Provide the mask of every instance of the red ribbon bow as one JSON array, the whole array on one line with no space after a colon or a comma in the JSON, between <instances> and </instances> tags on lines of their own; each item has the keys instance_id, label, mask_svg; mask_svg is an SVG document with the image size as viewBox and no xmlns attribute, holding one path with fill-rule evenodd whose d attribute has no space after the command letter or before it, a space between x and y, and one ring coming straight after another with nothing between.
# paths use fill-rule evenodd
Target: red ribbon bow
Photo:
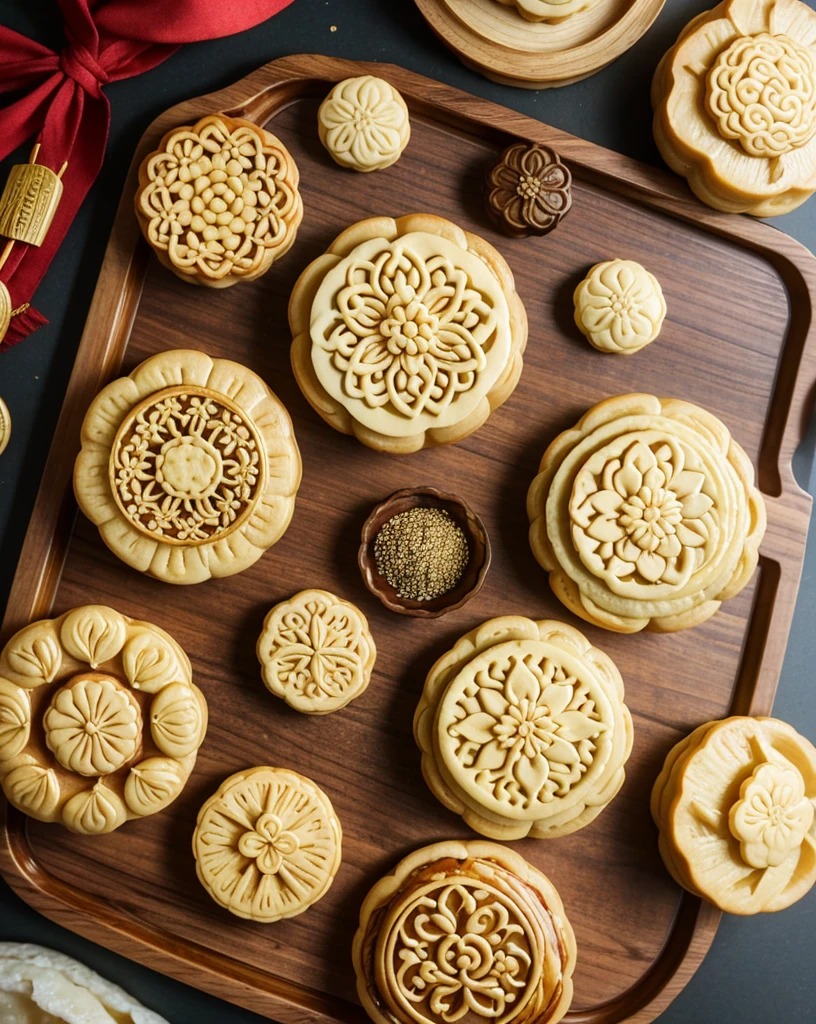
<instances>
[{"instance_id":1,"label":"red ribbon bow","mask_svg":"<svg viewBox=\"0 0 816 1024\"><path fill-rule=\"evenodd\" d=\"M57 0L64 16L68 45L59 53L0 25L0 93L24 89L27 94L0 111L0 160L35 135L42 145L36 161L57 171L65 163L63 195L43 246L39 248L16 242L0 274L16 308L29 302L100 169L110 126L110 105L101 88L108 83L135 76L158 65L184 43L232 34L259 24L289 4L290 0ZM32 307L13 317L0 351L20 341L48 320Z\"/></svg>"}]
</instances>

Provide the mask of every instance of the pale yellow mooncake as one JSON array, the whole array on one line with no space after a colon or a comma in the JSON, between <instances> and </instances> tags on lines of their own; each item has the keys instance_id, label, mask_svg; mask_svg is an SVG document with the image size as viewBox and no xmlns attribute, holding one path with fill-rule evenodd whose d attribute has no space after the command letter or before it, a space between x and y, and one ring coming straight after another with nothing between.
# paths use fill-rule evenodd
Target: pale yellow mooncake
<instances>
[{"instance_id":1,"label":"pale yellow mooncake","mask_svg":"<svg viewBox=\"0 0 816 1024\"><path fill-rule=\"evenodd\" d=\"M493 411L511 396L520 376L528 322L507 263L489 243L446 220L426 213L399 218L375 217L353 225L336 238L326 253L307 267L296 284L289 301L293 370L301 390L316 412L340 433L351 434L373 449L399 454L460 440L482 426Z\"/></svg>"},{"instance_id":2,"label":"pale yellow mooncake","mask_svg":"<svg viewBox=\"0 0 816 1024\"><path fill-rule=\"evenodd\" d=\"M549 572L550 587L565 606L585 620L616 632L632 633L643 629L669 633L696 625L713 615L723 602L745 588L755 569L766 522L763 497L754 485L753 466L724 424L712 414L689 402L640 394L612 397L589 410L575 427L559 435L546 450L527 497L531 548L538 563Z\"/></svg>"},{"instance_id":3,"label":"pale yellow mooncake","mask_svg":"<svg viewBox=\"0 0 816 1024\"><path fill-rule=\"evenodd\" d=\"M591 822L621 789L633 738L632 719L623 699L623 681L614 663L571 626L551 620L535 621L519 616L507 616L487 621L463 637L431 668L414 719L414 736L422 752L422 773L435 796L474 830L493 839L552 838L574 832Z\"/></svg>"},{"instance_id":4,"label":"pale yellow mooncake","mask_svg":"<svg viewBox=\"0 0 816 1024\"><path fill-rule=\"evenodd\" d=\"M655 141L670 168L687 178L691 189L708 205L727 212L746 212L763 218L785 213L802 204L816 189L816 10L800 0L775 0L761 4L753 0L726 0L691 21L657 67L652 86Z\"/></svg>"},{"instance_id":5,"label":"pale yellow mooncake","mask_svg":"<svg viewBox=\"0 0 816 1024\"><path fill-rule=\"evenodd\" d=\"M334 161L342 167L362 172L369 172L386 168L397 161L408 143L410 136L410 122L408 109L401 94L386 81L375 76L365 75L344 80L335 85L321 105L318 114L318 130L320 140Z\"/></svg>"},{"instance_id":6,"label":"pale yellow mooncake","mask_svg":"<svg viewBox=\"0 0 816 1024\"><path fill-rule=\"evenodd\" d=\"M745 915L782 910L804 896L816 881L816 748L788 724L772 718L734 717L700 726L671 750L652 791L651 810L660 835L660 850L668 870L679 884L730 913Z\"/></svg>"},{"instance_id":7,"label":"pale yellow mooncake","mask_svg":"<svg viewBox=\"0 0 816 1024\"><path fill-rule=\"evenodd\" d=\"M406 857L371 889L361 907L359 927L353 941L352 956L360 1001L374 1024L448 1024L460 1020L492 1020L507 1024L555 1024L566 1014L572 999L576 949L575 938L556 888L544 874L507 847L484 841L446 841L427 846Z\"/></svg>"},{"instance_id":8,"label":"pale yellow mooncake","mask_svg":"<svg viewBox=\"0 0 816 1024\"><path fill-rule=\"evenodd\" d=\"M275 136L250 121L216 114L202 118L194 125L177 128L166 134L155 151L141 162L135 208L141 231L161 262L186 282L218 289L261 276L292 247L303 213L297 166L287 149Z\"/></svg>"},{"instance_id":9,"label":"pale yellow mooncake","mask_svg":"<svg viewBox=\"0 0 816 1024\"><path fill-rule=\"evenodd\" d=\"M329 798L312 780L285 768L261 766L244 770L229 777L200 809L192 842L198 878L213 900L236 916L267 924L301 914L328 891L340 865L342 830Z\"/></svg>"},{"instance_id":10,"label":"pale yellow mooncake","mask_svg":"<svg viewBox=\"0 0 816 1024\"><path fill-rule=\"evenodd\" d=\"M574 291L574 317L576 325L593 347L602 352L620 354L633 354L658 338L667 310L660 282L640 264L631 260L616 259L596 264Z\"/></svg>"},{"instance_id":11,"label":"pale yellow mooncake","mask_svg":"<svg viewBox=\"0 0 816 1024\"><path fill-rule=\"evenodd\" d=\"M376 647L365 616L355 605L323 590L311 589L299 593L273 607L267 615L256 648L264 683L269 691L297 710L309 714L322 715L338 710L363 693L369 684L376 657Z\"/></svg>"},{"instance_id":12,"label":"pale yellow mooncake","mask_svg":"<svg viewBox=\"0 0 816 1024\"><path fill-rule=\"evenodd\" d=\"M291 519L301 475L301 461L288 411L258 375L234 361L215 359L196 350L170 350L151 357L130 373L106 386L93 401L84 419L81 435L82 447L74 466L74 490L80 508L99 529L101 537L114 554L135 569L173 584L190 584L234 574L250 566L283 535Z\"/></svg>"},{"instance_id":13,"label":"pale yellow mooncake","mask_svg":"<svg viewBox=\"0 0 816 1024\"><path fill-rule=\"evenodd\" d=\"M74 832L90 835L112 832L126 821L162 811L180 794L193 768L207 728L207 703L192 681L190 663L180 645L156 625L131 619L108 607L92 604L74 609L58 618L35 622L15 634L0 654L0 782L10 804L39 821L59 822Z\"/></svg>"}]
</instances>

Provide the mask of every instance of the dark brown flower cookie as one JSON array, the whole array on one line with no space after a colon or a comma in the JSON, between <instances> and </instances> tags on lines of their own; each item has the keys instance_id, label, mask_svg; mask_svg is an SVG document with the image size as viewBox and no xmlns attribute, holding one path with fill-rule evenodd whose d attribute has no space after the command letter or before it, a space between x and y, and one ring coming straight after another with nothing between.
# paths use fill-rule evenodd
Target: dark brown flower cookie
<instances>
[{"instance_id":1,"label":"dark brown flower cookie","mask_svg":"<svg viewBox=\"0 0 816 1024\"><path fill-rule=\"evenodd\" d=\"M487 205L492 218L503 231L510 236L521 237L532 234L543 235L553 230L570 210L572 203L571 187L572 179L570 171L553 150L537 144L515 143L507 148L489 172Z\"/></svg>"}]
</instances>

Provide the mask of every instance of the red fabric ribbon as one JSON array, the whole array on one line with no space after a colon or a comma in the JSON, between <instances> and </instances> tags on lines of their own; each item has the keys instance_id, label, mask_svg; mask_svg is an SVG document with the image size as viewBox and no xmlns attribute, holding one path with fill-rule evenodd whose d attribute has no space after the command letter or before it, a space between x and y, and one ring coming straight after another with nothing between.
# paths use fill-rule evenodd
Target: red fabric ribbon
<instances>
[{"instance_id":1,"label":"red fabric ribbon","mask_svg":"<svg viewBox=\"0 0 816 1024\"><path fill-rule=\"evenodd\" d=\"M102 165L110 121L110 107L102 86L146 72L168 58L183 43L220 37L255 26L288 5L290 0L57 0L65 19L66 47L59 53L0 25L0 92L25 90L24 96L0 111L0 160L35 135L42 146L36 161L57 171L67 161L63 180L64 193L45 241L40 249L17 241L0 274L10 293L13 309L30 301ZM0 349L10 348L48 320L32 307L13 317Z\"/></svg>"}]
</instances>

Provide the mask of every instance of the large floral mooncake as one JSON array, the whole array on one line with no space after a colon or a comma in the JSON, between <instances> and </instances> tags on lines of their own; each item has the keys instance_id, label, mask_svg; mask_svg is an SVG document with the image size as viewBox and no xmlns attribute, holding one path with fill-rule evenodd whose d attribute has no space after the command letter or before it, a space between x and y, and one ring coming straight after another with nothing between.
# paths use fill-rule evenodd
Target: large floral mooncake
<instances>
[{"instance_id":1,"label":"large floral mooncake","mask_svg":"<svg viewBox=\"0 0 816 1024\"><path fill-rule=\"evenodd\" d=\"M556 889L546 876L509 848L485 841L447 841L424 847L404 859L370 890L361 908L359 927L354 939L352 953L359 999L375 1024L452 1024L457 1021L493 1020L503 1024L555 1024L566 1014L572 999L576 949L575 937Z\"/></svg>"},{"instance_id":2,"label":"large floral mooncake","mask_svg":"<svg viewBox=\"0 0 816 1024\"><path fill-rule=\"evenodd\" d=\"M327 795L311 780L289 769L261 766L236 773L227 779L200 809L193 838L193 849L199 881L215 901L237 916L264 924L301 914L327 892L341 863L341 826Z\"/></svg>"},{"instance_id":3,"label":"large floral mooncake","mask_svg":"<svg viewBox=\"0 0 816 1024\"><path fill-rule=\"evenodd\" d=\"M644 629L661 632L677 631L701 623L715 613L723 601L744 589L755 569L766 522L763 498L754 485L753 465L720 420L698 406L680 400L636 394L610 398L588 411L575 427L559 435L547 449L528 494L531 546L536 559L548 572L553 592L571 611L595 625L627 634Z\"/></svg>"},{"instance_id":4,"label":"large floral mooncake","mask_svg":"<svg viewBox=\"0 0 816 1024\"><path fill-rule=\"evenodd\" d=\"M287 410L257 374L235 362L213 358L195 350L170 350L149 358L127 376L114 381L100 392L86 414L81 433L82 448L75 464L74 489L80 508L98 527L103 540L116 555L133 568L171 583L189 584L237 573L248 567L282 536L290 521L301 476L301 461Z\"/></svg>"},{"instance_id":5,"label":"large floral mooncake","mask_svg":"<svg viewBox=\"0 0 816 1024\"><path fill-rule=\"evenodd\" d=\"M788 724L771 718L734 717L700 726L670 751L652 792L651 811L660 832L660 850L668 870L679 884L728 912L745 915L782 910L804 896L816 882L816 748Z\"/></svg>"},{"instance_id":6,"label":"large floral mooncake","mask_svg":"<svg viewBox=\"0 0 816 1024\"><path fill-rule=\"evenodd\" d=\"M684 176L700 199L717 209L766 217L791 211L816 191L816 10L800 0L774 0L760 4L754 0L727 0L692 20L658 66L653 82L654 134L659 150L672 169Z\"/></svg>"},{"instance_id":7,"label":"large floral mooncake","mask_svg":"<svg viewBox=\"0 0 816 1024\"><path fill-rule=\"evenodd\" d=\"M299 385L310 404L332 426L377 450L400 453L460 440L483 425L489 415L511 395L520 377L528 323L509 268L499 253L484 240L437 216L413 215L394 220L385 216L364 220L347 229L302 273L290 297L289 318L293 335L292 366Z\"/></svg>"},{"instance_id":8,"label":"large floral mooncake","mask_svg":"<svg viewBox=\"0 0 816 1024\"><path fill-rule=\"evenodd\" d=\"M533 621L516 615L489 620L460 639L431 669L414 720L414 734L422 753L422 772L431 790L444 805L460 815L475 830L493 839L550 838L572 833L592 821L616 795L624 780L624 765L631 751L633 734L631 716L623 701L623 681L613 662L573 627L554 621Z\"/></svg>"},{"instance_id":9,"label":"large floral mooncake","mask_svg":"<svg viewBox=\"0 0 816 1024\"><path fill-rule=\"evenodd\" d=\"M75 832L91 835L111 832L127 820L152 814L165 808L179 795L191 772L207 728L207 708L203 695L192 682L190 663L181 646L157 626L128 618L109 607L93 605L76 608L56 619L35 622L14 635L0 654L0 778L5 796L14 807L39 820L59 822Z\"/></svg>"},{"instance_id":10,"label":"large floral mooncake","mask_svg":"<svg viewBox=\"0 0 816 1024\"><path fill-rule=\"evenodd\" d=\"M141 164L135 206L140 228L161 262L183 280L218 289L262 275L292 247L303 213L298 170L290 154L278 138L251 122L218 114L204 117L194 125L177 128L165 135L156 151L148 155Z\"/></svg>"}]
</instances>

